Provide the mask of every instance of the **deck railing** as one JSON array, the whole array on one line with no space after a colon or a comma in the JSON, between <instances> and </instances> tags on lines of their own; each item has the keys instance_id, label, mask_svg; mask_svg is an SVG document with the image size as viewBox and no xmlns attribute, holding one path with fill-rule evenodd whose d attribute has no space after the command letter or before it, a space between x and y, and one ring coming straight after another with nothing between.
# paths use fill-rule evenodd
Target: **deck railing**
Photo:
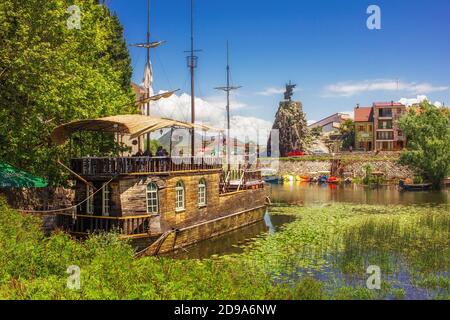
<instances>
[{"instance_id":1,"label":"deck railing","mask_svg":"<svg viewBox=\"0 0 450 320\"><path fill-rule=\"evenodd\" d=\"M110 176L118 174L158 173L162 173L183 171L206 170L222 169L222 159L218 157L119 157L115 158L105 157L100 158L92 157L84 158L71 160L71 169L76 173L83 176Z\"/></svg>"},{"instance_id":2,"label":"deck railing","mask_svg":"<svg viewBox=\"0 0 450 320\"><path fill-rule=\"evenodd\" d=\"M57 214L57 225L65 231L71 234L81 236L99 232L117 232L121 235L126 237L139 236L148 236L150 231L150 224L153 217L149 215L143 216L117 217L92 216L90 215L78 215L74 216L71 214Z\"/></svg>"},{"instance_id":3,"label":"deck railing","mask_svg":"<svg viewBox=\"0 0 450 320\"><path fill-rule=\"evenodd\" d=\"M262 179L262 175L261 170L248 170L236 169L238 170L233 170L226 172L221 176L220 183L220 189L221 193L226 193L251 189L263 187L264 183Z\"/></svg>"}]
</instances>

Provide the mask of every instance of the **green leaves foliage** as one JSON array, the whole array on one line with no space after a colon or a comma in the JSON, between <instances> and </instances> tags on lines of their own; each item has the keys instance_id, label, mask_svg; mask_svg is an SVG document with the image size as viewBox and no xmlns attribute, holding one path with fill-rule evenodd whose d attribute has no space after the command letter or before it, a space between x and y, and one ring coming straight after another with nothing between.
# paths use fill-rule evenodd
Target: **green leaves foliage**
<instances>
[{"instance_id":1,"label":"green leaves foliage","mask_svg":"<svg viewBox=\"0 0 450 320\"><path fill-rule=\"evenodd\" d=\"M399 123L401 128L406 135L408 140L407 150L403 152L400 159L402 163L411 167L415 170L427 181L432 182L435 188L439 188L443 178L450 174L450 113L449 109L439 108L432 105L425 101L418 106L411 109L409 113L400 119Z\"/></svg>"},{"instance_id":2,"label":"green leaves foliage","mask_svg":"<svg viewBox=\"0 0 450 320\"><path fill-rule=\"evenodd\" d=\"M131 69L130 60L122 32L122 28L116 16L112 15L107 8L96 1L75 1L51 0L47 1L31 0L5 0L0 2L0 157L8 163L37 175L44 176L54 183L59 183L63 181L62 173L55 161L58 157L67 162L69 155L69 146L61 147L52 147L49 136L55 126L77 119L82 119L136 112L133 104L134 98L130 85ZM79 5L81 13L81 29L69 29L66 21L71 15L65 11L72 4ZM100 139L87 139L87 144L97 150Z\"/></svg>"}]
</instances>

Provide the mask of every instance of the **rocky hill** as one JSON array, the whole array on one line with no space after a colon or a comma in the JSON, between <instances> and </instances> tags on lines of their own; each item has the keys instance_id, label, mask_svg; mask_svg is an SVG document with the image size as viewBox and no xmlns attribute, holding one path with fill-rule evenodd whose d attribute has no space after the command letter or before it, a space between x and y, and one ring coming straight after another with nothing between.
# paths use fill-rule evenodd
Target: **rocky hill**
<instances>
[{"instance_id":1,"label":"rocky hill","mask_svg":"<svg viewBox=\"0 0 450 320\"><path fill-rule=\"evenodd\" d=\"M304 151L308 147L309 136L306 118L302 108L302 103L293 101L284 101L280 103L279 108L274 121L273 129L279 130L279 141L280 157L286 157L289 152L296 150ZM271 141L271 137L268 144L268 150L270 150Z\"/></svg>"}]
</instances>

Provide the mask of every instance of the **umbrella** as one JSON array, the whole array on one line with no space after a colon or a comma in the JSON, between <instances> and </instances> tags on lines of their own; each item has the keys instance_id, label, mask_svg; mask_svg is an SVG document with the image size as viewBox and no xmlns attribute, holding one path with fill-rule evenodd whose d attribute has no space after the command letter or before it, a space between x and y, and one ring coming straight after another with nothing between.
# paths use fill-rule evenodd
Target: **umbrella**
<instances>
[{"instance_id":1,"label":"umbrella","mask_svg":"<svg viewBox=\"0 0 450 320\"><path fill-rule=\"evenodd\" d=\"M21 170L13 167L3 162L0 162L0 188L28 188L35 187L39 188L46 187L48 184L45 179L34 176L31 174Z\"/></svg>"}]
</instances>

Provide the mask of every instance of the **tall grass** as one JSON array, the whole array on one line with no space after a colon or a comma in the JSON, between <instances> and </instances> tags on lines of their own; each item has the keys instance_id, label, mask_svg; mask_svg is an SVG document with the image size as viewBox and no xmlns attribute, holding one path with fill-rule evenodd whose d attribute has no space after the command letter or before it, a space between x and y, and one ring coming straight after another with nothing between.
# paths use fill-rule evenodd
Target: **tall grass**
<instances>
[{"instance_id":1,"label":"tall grass","mask_svg":"<svg viewBox=\"0 0 450 320\"><path fill-rule=\"evenodd\" d=\"M41 221L37 218L22 215L11 209L0 199L0 299L373 299L403 296L402 288L397 288L386 278L383 282L383 290L376 292L347 281L347 275L362 277L368 264L378 265L395 276L399 266L407 265L414 277L415 285L433 289L439 287L439 297L444 298L450 297L446 272L450 271L450 220L447 207L426 208L424 213L422 208L345 205L332 205L317 207L281 207L273 209L273 214L288 214L297 218L276 234L259 237L244 248L244 254L201 260L176 260L168 258L152 258L134 259L133 248L114 234L101 234L93 236L83 242L76 241L64 233L57 233L45 238L40 228ZM67 268L72 264L81 268L81 288L75 291L67 288Z\"/></svg>"}]
</instances>

